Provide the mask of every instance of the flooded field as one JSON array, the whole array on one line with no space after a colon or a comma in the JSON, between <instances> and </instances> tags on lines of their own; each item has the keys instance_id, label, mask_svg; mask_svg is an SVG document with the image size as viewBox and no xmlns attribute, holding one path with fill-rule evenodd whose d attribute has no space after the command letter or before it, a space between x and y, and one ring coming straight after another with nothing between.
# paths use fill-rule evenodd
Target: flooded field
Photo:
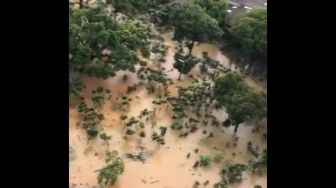
<instances>
[{"instance_id":1,"label":"flooded field","mask_svg":"<svg viewBox=\"0 0 336 188\"><path fill-rule=\"evenodd\" d=\"M155 95L148 93L145 85L141 85L136 73L124 71L119 71L115 77L104 80L85 76L81 77L86 86L83 95L87 104L92 104L91 97L92 91L100 87L111 90L111 98L106 100L100 109L105 118L101 124L102 131L111 136L111 140L107 141L100 139L88 140L86 132L78 125L81 119L75 107L78 103L77 99L70 99L69 120L69 130L70 134L69 143L73 150L73 158L70 162L69 186L79 188L99 187L97 183L97 170L104 166L106 151L117 151L124 161L125 165L125 171L111 188L192 188L196 180L202 184L198 187L211 187L221 179L220 172L228 161L247 164L250 157L246 150L247 142L251 141L261 149L268 148L262 134L266 132L266 124L261 125L261 129L258 133L252 130L254 126L240 126L237 134L238 142L233 135L234 127L212 126L204 126L186 137L179 137L176 131L170 129L172 122L172 114L167 104L156 105L152 102L157 99ZM177 96L177 86L187 86L192 84L193 80L184 74L179 82L178 80L179 72L173 66L176 49L176 42L171 39L171 33L163 35L165 39L163 44L167 46L166 62L161 63L152 59L144 59L149 67L159 69L163 67L166 74L174 82L167 87L169 96ZM119 118L125 113L128 117L136 117L145 109L154 112L153 121L144 120L146 137L142 138L137 134L125 137L125 122ZM226 67L235 70L235 65L229 63L228 59L222 54L217 46L210 44L195 44L192 54L197 57L202 57L202 52L207 50L209 57L217 60ZM260 175L251 175L247 170L243 175L243 182L229 185L230 188L252 188L256 185L260 185L264 188L267 187L266 174ZM199 160L200 155L218 156L223 159L217 163L213 162L208 168L193 168L195 161ZM160 126L168 128L165 138L165 145L159 145L151 139L152 132ZM138 84L137 89L127 95L129 100L129 107L123 110L118 107L118 100L121 96L126 95L127 87ZM126 157L126 153L136 153L140 151L144 152L145 162L132 160ZM248 85L260 91L266 91L266 86L255 82L252 78L246 77L245 80ZM213 115L223 122L227 117L225 111L213 110ZM199 76L199 71L197 66L189 73L195 77ZM209 138L205 133L213 132L213 137ZM208 186L202 186L205 181L209 181ZM126 74L128 79L123 79Z\"/></svg>"}]
</instances>

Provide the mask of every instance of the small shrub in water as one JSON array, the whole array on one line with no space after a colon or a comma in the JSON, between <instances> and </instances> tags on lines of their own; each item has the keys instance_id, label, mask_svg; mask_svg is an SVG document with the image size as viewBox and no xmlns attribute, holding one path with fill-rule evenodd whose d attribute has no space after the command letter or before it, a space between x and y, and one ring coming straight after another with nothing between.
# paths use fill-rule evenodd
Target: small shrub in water
<instances>
[{"instance_id":1,"label":"small shrub in water","mask_svg":"<svg viewBox=\"0 0 336 188\"><path fill-rule=\"evenodd\" d=\"M131 135L133 135L135 132L133 130L129 129L127 129L126 132L126 134Z\"/></svg>"},{"instance_id":2,"label":"small shrub in water","mask_svg":"<svg viewBox=\"0 0 336 188\"><path fill-rule=\"evenodd\" d=\"M101 139L106 141L111 139L111 136L107 136L106 133L102 133L101 135L100 133L100 137Z\"/></svg>"},{"instance_id":3,"label":"small shrub in water","mask_svg":"<svg viewBox=\"0 0 336 188\"><path fill-rule=\"evenodd\" d=\"M141 131L140 133L140 137L145 137L146 135L144 131Z\"/></svg>"},{"instance_id":4,"label":"small shrub in water","mask_svg":"<svg viewBox=\"0 0 336 188\"><path fill-rule=\"evenodd\" d=\"M201 184L197 181L195 181L193 187L196 188Z\"/></svg>"},{"instance_id":5,"label":"small shrub in water","mask_svg":"<svg viewBox=\"0 0 336 188\"><path fill-rule=\"evenodd\" d=\"M196 161L193 166L193 168L197 168L199 165L199 161Z\"/></svg>"},{"instance_id":6,"label":"small shrub in water","mask_svg":"<svg viewBox=\"0 0 336 188\"><path fill-rule=\"evenodd\" d=\"M207 180L202 184L205 186L209 184L209 180Z\"/></svg>"},{"instance_id":7,"label":"small shrub in water","mask_svg":"<svg viewBox=\"0 0 336 188\"><path fill-rule=\"evenodd\" d=\"M86 130L87 133L90 138L94 138L98 135L98 131L96 126L89 126Z\"/></svg>"},{"instance_id":8,"label":"small shrub in water","mask_svg":"<svg viewBox=\"0 0 336 188\"><path fill-rule=\"evenodd\" d=\"M120 119L123 120L127 119L127 115L122 115L121 114Z\"/></svg>"},{"instance_id":9,"label":"small shrub in water","mask_svg":"<svg viewBox=\"0 0 336 188\"><path fill-rule=\"evenodd\" d=\"M200 158L200 166L209 166L211 161L212 161L212 160L211 156L205 156L201 155Z\"/></svg>"}]
</instances>

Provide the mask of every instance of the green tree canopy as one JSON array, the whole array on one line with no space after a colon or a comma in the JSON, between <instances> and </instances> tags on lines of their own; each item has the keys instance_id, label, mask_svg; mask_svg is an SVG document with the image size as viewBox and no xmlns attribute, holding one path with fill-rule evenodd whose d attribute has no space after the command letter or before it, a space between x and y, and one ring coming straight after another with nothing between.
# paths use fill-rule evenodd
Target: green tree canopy
<instances>
[{"instance_id":1,"label":"green tree canopy","mask_svg":"<svg viewBox=\"0 0 336 188\"><path fill-rule=\"evenodd\" d=\"M167 23L175 28L174 37L175 39L180 40L186 39L192 41L192 45L189 48L189 52L191 52L193 45L194 41L202 42L211 41L215 40L222 36L223 33L218 24L217 20L208 15L204 9L200 6L196 4L190 3L184 4L178 4L168 5L163 8L161 14L163 20L167 20Z\"/></svg>"},{"instance_id":2,"label":"green tree canopy","mask_svg":"<svg viewBox=\"0 0 336 188\"><path fill-rule=\"evenodd\" d=\"M232 26L231 30L232 34L236 37L245 53L255 58L267 58L267 9L255 9L236 19Z\"/></svg>"}]
</instances>

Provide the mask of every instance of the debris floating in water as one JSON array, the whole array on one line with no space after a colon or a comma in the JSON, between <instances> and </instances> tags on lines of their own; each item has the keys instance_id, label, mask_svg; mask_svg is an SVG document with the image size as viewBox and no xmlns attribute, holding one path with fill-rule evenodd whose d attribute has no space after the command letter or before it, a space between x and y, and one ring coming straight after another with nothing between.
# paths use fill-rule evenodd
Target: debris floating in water
<instances>
[{"instance_id":1,"label":"debris floating in water","mask_svg":"<svg viewBox=\"0 0 336 188\"><path fill-rule=\"evenodd\" d=\"M152 184L160 182L160 180L157 180L155 181L149 183Z\"/></svg>"}]
</instances>

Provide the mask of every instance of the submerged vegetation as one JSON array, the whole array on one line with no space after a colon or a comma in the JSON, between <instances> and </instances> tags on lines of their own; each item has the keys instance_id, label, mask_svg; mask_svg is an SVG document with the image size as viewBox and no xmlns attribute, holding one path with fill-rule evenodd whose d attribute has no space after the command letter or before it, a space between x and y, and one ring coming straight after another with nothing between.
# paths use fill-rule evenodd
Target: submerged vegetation
<instances>
[{"instance_id":1,"label":"submerged vegetation","mask_svg":"<svg viewBox=\"0 0 336 188\"><path fill-rule=\"evenodd\" d=\"M193 168L189 170L192 175L197 171L206 173L218 167L222 170L219 175L220 181L209 179L190 180L190 187L209 187L210 182L216 188L227 188L233 183L241 182L245 171L252 175L256 173L263 174L267 168L267 148L259 148L259 144L241 139L237 128L241 125L253 125L251 134L256 137L266 133L259 131L261 122L267 117L267 96L265 92L259 92L247 84L245 71L231 69L231 59L244 59L248 65L267 66L267 9L255 9L239 16L229 23L229 10L231 5L225 0L187 0L183 1L165 0L107 0L79 1L78 6L71 5L69 9L69 100L76 104L75 109L76 128L73 132L86 134L87 142L82 142L79 134L71 140L78 143L69 145L69 162L75 160L74 153L88 157L96 157L102 159L101 152L107 151L105 164L100 169L95 167L98 184L102 187L109 187L115 185L118 179L129 166L123 159L133 163L141 161L140 165L156 162L161 151L169 153L171 147L179 147L178 144L188 142L193 148L179 148L183 153L183 157L177 160L189 160L191 165L182 165L186 161L181 161L181 168ZM229 47L239 51L239 58L230 58L229 66L208 51L195 52L201 43L207 43L225 49ZM109 84L96 85L88 84L85 78L92 77ZM243 152L248 153L249 161L238 163L230 158L241 157ZM145 187L152 187L161 180L141 180ZM85 145L84 154L75 148L79 143ZM242 151L237 149L246 144L246 150ZM117 152L112 150L121 152L122 159ZM95 154L89 156L91 150ZM256 187L261 187L261 185L250 185Z\"/></svg>"},{"instance_id":2,"label":"submerged vegetation","mask_svg":"<svg viewBox=\"0 0 336 188\"><path fill-rule=\"evenodd\" d=\"M107 153L106 166L99 170L96 171L100 174L98 174L98 183L101 185L105 186L109 185L109 186L113 185L116 181L119 175L121 175L124 171L124 165L123 161L120 157L116 156L118 155L117 152L109 152Z\"/></svg>"}]
</instances>

